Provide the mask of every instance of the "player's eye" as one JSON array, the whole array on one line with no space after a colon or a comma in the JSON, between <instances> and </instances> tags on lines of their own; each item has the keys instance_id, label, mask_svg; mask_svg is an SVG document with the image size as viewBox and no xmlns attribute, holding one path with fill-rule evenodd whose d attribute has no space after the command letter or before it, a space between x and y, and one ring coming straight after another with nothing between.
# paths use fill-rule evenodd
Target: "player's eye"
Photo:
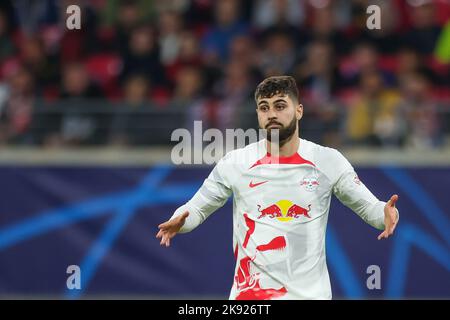
<instances>
[{"instance_id":1,"label":"player's eye","mask_svg":"<svg viewBox=\"0 0 450 320\"><path fill-rule=\"evenodd\" d=\"M284 109L285 109L285 105L283 104L277 104L276 107L276 109L280 111Z\"/></svg>"},{"instance_id":2,"label":"player's eye","mask_svg":"<svg viewBox=\"0 0 450 320\"><path fill-rule=\"evenodd\" d=\"M263 112L267 112L269 108L267 107L269 106L263 105L265 106L261 106L260 105L259 110Z\"/></svg>"}]
</instances>

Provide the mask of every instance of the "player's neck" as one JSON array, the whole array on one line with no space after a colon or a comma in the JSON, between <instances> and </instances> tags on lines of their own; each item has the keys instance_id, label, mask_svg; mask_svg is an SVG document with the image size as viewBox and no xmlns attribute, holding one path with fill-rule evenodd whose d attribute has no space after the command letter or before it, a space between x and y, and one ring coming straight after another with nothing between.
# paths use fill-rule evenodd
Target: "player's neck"
<instances>
[{"instance_id":1,"label":"player's neck","mask_svg":"<svg viewBox=\"0 0 450 320\"><path fill-rule=\"evenodd\" d=\"M300 139L297 134L294 134L293 136L280 147L279 146L279 145L271 142L267 140L267 152L274 156L284 157L288 157L294 155L298 150L300 142Z\"/></svg>"}]
</instances>

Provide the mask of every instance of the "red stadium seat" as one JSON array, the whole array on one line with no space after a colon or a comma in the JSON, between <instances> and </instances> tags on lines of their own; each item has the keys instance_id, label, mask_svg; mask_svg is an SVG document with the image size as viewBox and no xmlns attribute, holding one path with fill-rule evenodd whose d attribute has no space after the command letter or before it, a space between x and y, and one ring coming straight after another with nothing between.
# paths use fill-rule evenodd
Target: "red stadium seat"
<instances>
[{"instance_id":1,"label":"red stadium seat","mask_svg":"<svg viewBox=\"0 0 450 320\"><path fill-rule=\"evenodd\" d=\"M381 69L387 71L391 72L395 72L397 68L398 64L398 61L396 56L394 55L381 55L379 59L379 65Z\"/></svg>"},{"instance_id":2,"label":"red stadium seat","mask_svg":"<svg viewBox=\"0 0 450 320\"><path fill-rule=\"evenodd\" d=\"M442 106L447 109L450 110L450 108L448 104L448 101L450 101L450 91L447 87L443 87L442 86L438 87L434 87L432 90L432 96L438 103L442 103Z\"/></svg>"},{"instance_id":3,"label":"red stadium seat","mask_svg":"<svg viewBox=\"0 0 450 320\"><path fill-rule=\"evenodd\" d=\"M121 58L117 55L111 54L99 54L87 58L86 62L86 66L91 76L100 84L102 84L117 80L117 78L121 70L122 66L122 62Z\"/></svg>"},{"instance_id":4,"label":"red stadium seat","mask_svg":"<svg viewBox=\"0 0 450 320\"><path fill-rule=\"evenodd\" d=\"M436 73L442 76L446 76L448 73L450 69L450 64L446 64L442 62L439 61L435 56L431 55L425 58L426 64L426 65Z\"/></svg>"},{"instance_id":5,"label":"red stadium seat","mask_svg":"<svg viewBox=\"0 0 450 320\"><path fill-rule=\"evenodd\" d=\"M118 86L117 82L122 66L122 62L121 58L117 55L113 54L98 54L87 58L86 62L86 66L89 73L92 78L98 83L105 93L110 99L115 99L119 95L118 90Z\"/></svg>"},{"instance_id":6,"label":"red stadium seat","mask_svg":"<svg viewBox=\"0 0 450 320\"><path fill-rule=\"evenodd\" d=\"M20 65L20 61L18 57L10 57L1 62L0 67L0 79L4 79L6 78L13 73L18 69Z\"/></svg>"}]
</instances>

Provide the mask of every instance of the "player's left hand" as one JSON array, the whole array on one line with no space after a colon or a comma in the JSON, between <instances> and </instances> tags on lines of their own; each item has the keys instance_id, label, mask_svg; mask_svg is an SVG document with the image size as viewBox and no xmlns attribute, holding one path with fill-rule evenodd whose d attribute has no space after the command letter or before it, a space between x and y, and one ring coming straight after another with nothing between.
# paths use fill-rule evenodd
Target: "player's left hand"
<instances>
[{"instance_id":1,"label":"player's left hand","mask_svg":"<svg viewBox=\"0 0 450 320\"><path fill-rule=\"evenodd\" d=\"M397 202L399 197L395 194L396 195L392 195L390 199L386 204L384 208L384 212L385 218L384 217L385 226L385 230L378 236L378 240L385 238L387 239L387 238L393 234L397 224L398 224L399 219L399 215L395 206L396 202Z\"/></svg>"}]
</instances>

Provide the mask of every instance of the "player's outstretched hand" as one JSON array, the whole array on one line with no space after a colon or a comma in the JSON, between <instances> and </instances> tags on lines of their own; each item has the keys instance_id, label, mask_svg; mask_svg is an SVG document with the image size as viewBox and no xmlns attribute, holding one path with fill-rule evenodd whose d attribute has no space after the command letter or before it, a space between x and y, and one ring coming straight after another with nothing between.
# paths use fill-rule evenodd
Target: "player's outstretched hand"
<instances>
[{"instance_id":1,"label":"player's outstretched hand","mask_svg":"<svg viewBox=\"0 0 450 320\"><path fill-rule=\"evenodd\" d=\"M189 213L190 212L186 211L184 213L177 217L171 220L169 220L159 225L158 228L160 229L156 236L156 238L161 238L160 246L161 245L165 245L166 247L170 246L170 240L179 232L180 228L184 225L185 221L189 214Z\"/></svg>"},{"instance_id":2,"label":"player's outstretched hand","mask_svg":"<svg viewBox=\"0 0 450 320\"><path fill-rule=\"evenodd\" d=\"M378 240L385 238L387 239L388 237L392 235L397 225L399 220L399 216L395 207L395 205L398 200L398 195L394 194L396 195L391 196L390 200L387 202L384 208L384 212L385 216L384 220L385 224L385 230L378 236Z\"/></svg>"}]
</instances>

